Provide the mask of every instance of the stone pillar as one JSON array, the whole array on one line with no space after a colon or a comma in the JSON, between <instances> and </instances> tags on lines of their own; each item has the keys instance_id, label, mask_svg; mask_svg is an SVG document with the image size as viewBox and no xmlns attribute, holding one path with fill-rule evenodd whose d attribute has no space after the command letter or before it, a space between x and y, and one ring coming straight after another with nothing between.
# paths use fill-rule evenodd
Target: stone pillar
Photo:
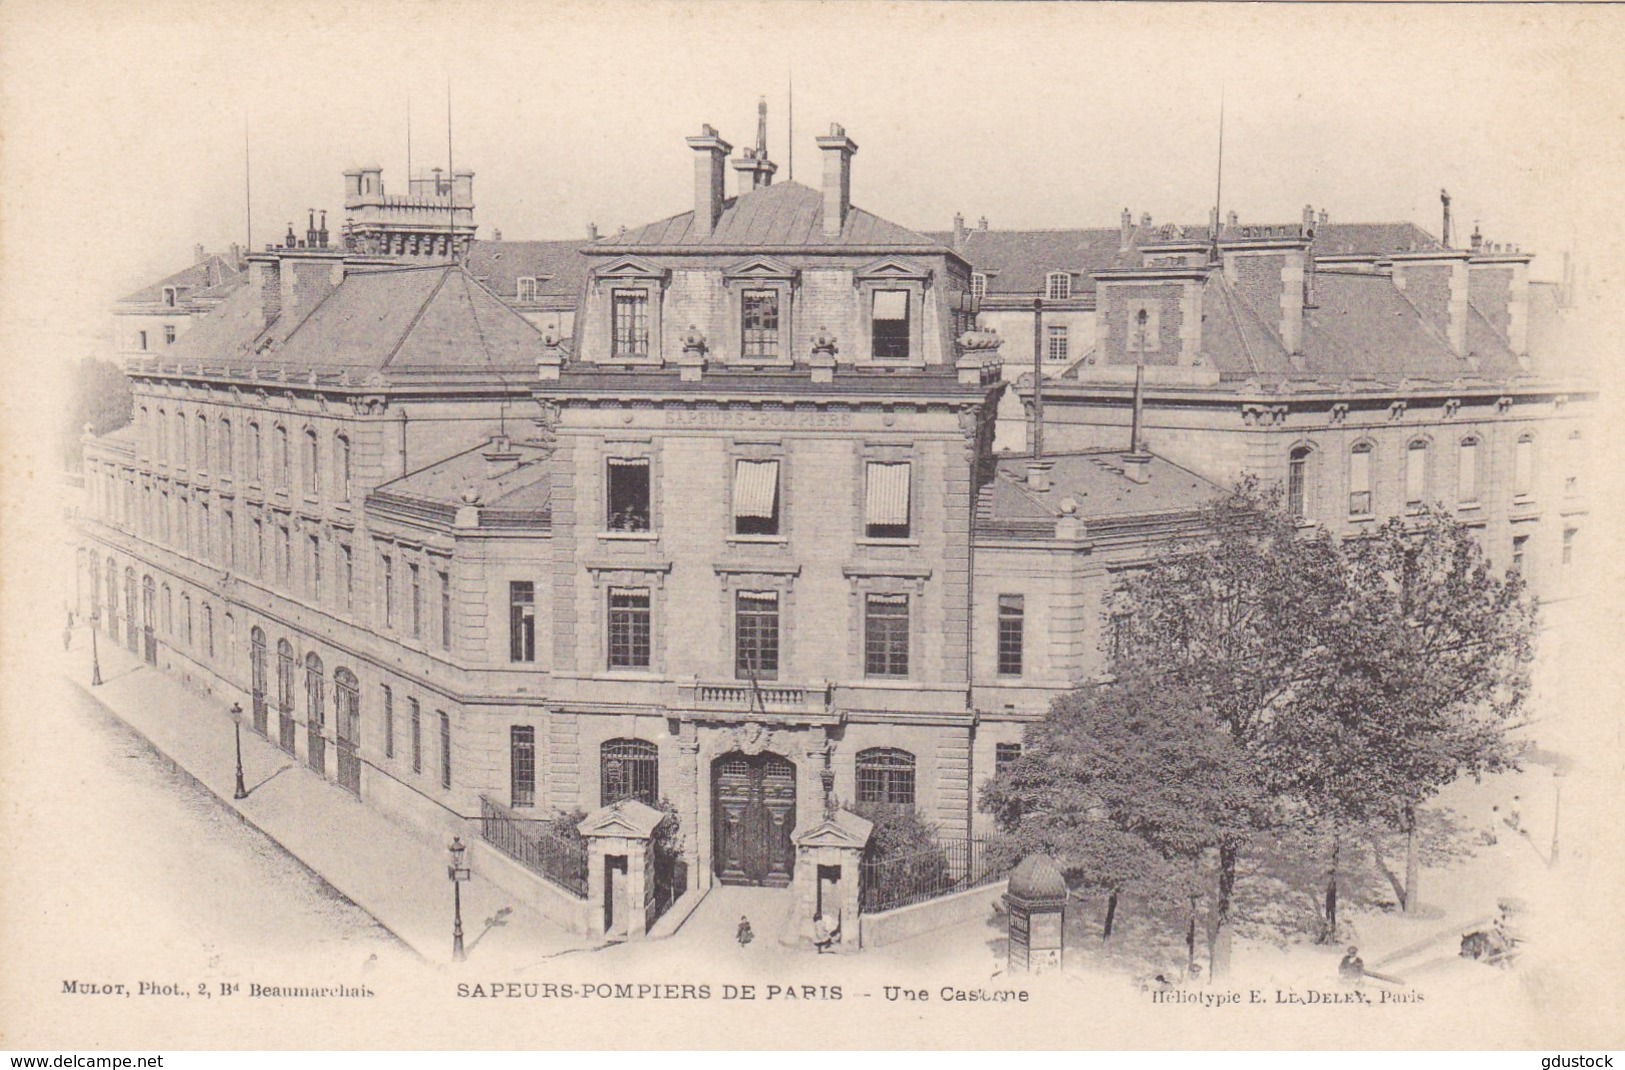
<instances>
[{"instance_id":1,"label":"stone pillar","mask_svg":"<svg viewBox=\"0 0 1625 1070\"><path fill-rule=\"evenodd\" d=\"M849 811L839 810L802 824L791 834L797 852L792 885L796 921L788 938L802 946L814 945L820 911L833 923L829 928L838 928L838 938L831 949L848 952L859 949L860 861L873 829L872 823Z\"/></svg>"},{"instance_id":2,"label":"stone pillar","mask_svg":"<svg viewBox=\"0 0 1625 1070\"><path fill-rule=\"evenodd\" d=\"M1060 967L1062 963L1064 906L1067 898L1066 884L1057 864L1046 855L1034 854L1023 859L1011 874L1005 899L1008 907L1008 972L1039 972Z\"/></svg>"},{"instance_id":3,"label":"stone pillar","mask_svg":"<svg viewBox=\"0 0 1625 1070\"><path fill-rule=\"evenodd\" d=\"M577 827L588 843L588 935L601 937L622 936L629 940L642 938L646 933L648 904L653 899L654 869L652 835L665 814L634 799L625 799L591 813Z\"/></svg>"}]
</instances>

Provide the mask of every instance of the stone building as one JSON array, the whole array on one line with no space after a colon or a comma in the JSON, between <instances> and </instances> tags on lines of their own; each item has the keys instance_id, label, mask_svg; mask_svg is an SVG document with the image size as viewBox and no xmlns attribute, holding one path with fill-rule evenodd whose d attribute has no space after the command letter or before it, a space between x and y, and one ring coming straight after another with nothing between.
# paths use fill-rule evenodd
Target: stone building
<instances>
[{"instance_id":1,"label":"stone building","mask_svg":"<svg viewBox=\"0 0 1625 1070\"><path fill-rule=\"evenodd\" d=\"M1539 336L1538 298L1523 306L1522 258L1446 251L1314 262L1304 234L1225 234L1218 250L1165 233L1118 245L1057 303L1091 339L1046 386L1049 446L1040 457L995 452L1006 357L1027 292L989 290L977 277L1037 280L1042 262L983 272L977 239L942 240L881 219L852 202L854 141L835 125L820 139L820 187L775 182L764 138L734 162L740 191L725 196L731 146L710 126L687 141L695 167L691 208L653 223L581 242L480 242L450 189L439 229L402 229L428 211L385 200L377 168L348 173L345 242L329 245L324 226L248 257L248 275L165 353L130 357L135 424L87 444L80 606L142 656L251 711L251 726L341 789L407 822L466 833L475 819L489 846L541 873L538 898L609 896L655 864L618 845L649 819L626 800L677 813L688 888L720 881L796 887L809 904L857 874L828 864L861 839L836 804L914 811L955 843L986 832L979 785L1019 752L1024 725L1103 665L1102 603L1117 573L1195 528L1201 506L1241 469L1290 480L1297 508L1343 532L1405 505L1375 462L1360 515L1337 516L1339 458L1365 440L1385 454L1413 441L1420 418L1481 437L1481 510L1500 525L1583 516L1583 482L1501 502L1498 480L1544 488L1510 416L1543 404L1541 443L1555 433L1556 398L1508 386L1534 374L1519 348ZM599 870L560 872L538 827L581 810ZM649 884L648 911L563 912L573 923L638 932L664 908ZM1148 446L1130 448L1126 415L1135 363L1145 368ZM1444 398L1413 382L1421 363L1459 372ZM1462 356L1424 315L1467 315ZM1466 441L1429 432L1427 479ZM1378 354L1381 386L1354 372Z\"/></svg>"}]
</instances>

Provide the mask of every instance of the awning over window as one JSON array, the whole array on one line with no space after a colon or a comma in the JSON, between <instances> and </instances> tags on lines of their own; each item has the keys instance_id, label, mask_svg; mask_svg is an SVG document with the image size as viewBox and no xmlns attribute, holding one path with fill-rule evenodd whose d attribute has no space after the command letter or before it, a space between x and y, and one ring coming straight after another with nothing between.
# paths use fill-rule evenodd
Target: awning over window
<instances>
[{"instance_id":1,"label":"awning over window","mask_svg":"<svg viewBox=\"0 0 1625 1070\"><path fill-rule=\"evenodd\" d=\"M874 293L873 302L873 318L877 320L906 320L908 316L908 292L901 290L879 290Z\"/></svg>"},{"instance_id":2,"label":"awning over window","mask_svg":"<svg viewBox=\"0 0 1625 1070\"><path fill-rule=\"evenodd\" d=\"M774 507L777 494L778 460L742 460L737 463L734 491L734 516L740 518L757 518L770 519L774 514Z\"/></svg>"},{"instance_id":3,"label":"awning over window","mask_svg":"<svg viewBox=\"0 0 1625 1070\"><path fill-rule=\"evenodd\" d=\"M895 463L871 462L868 466L866 509L866 523L872 525L901 526L909 523L910 464L906 462Z\"/></svg>"}]
</instances>

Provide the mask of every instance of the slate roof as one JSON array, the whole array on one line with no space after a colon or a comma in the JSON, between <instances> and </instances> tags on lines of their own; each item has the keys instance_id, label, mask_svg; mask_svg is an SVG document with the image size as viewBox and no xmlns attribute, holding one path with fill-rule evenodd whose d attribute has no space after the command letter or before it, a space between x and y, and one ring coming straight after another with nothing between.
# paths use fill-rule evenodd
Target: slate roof
<instances>
[{"instance_id":1,"label":"slate roof","mask_svg":"<svg viewBox=\"0 0 1625 1070\"><path fill-rule=\"evenodd\" d=\"M1062 502L1070 497L1077 505L1076 514L1086 527L1102 521L1196 511L1222 491L1222 487L1154 453L1144 465L1148 480L1138 484L1124 474L1123 450L1100 448L1068 453L1046 454L1044 460L1051 463L1049 489L1038 493L1026 486L1027 457L998 457L978 494L977 523L979 534L1053 538L1055 522L1062 514Z\"/></svg>"},{"instance_id":2,"label":"slate roof","mask_svg":"<svg viewBox=\"0 0 1625 1070\"><path fill-rule=\"evenodd\" d=\"M942 241L885 220L856 206L850 208L840 236L829 238L822 233L823 192L794 182L784 182L728 198L713 234L701 238L693 231L693 210L636 228L622 235L606 237L588 248L596 250L620 250L636 247L671 246L736 246L766 249L816 246L917 246L923 248L941 248Z\"/></svg>"},{"instance_id":3,"label":"slate roof","mask_svg":"<svg viewBox=\"0 0 1625 1070\"><path fill-rule=\"evenodd\" d=\"M1162 227L1154 224L1149 231L1136 225L1131 231L1130 248L1123 252L1120 228L1017 230L967 230L959 253L970 262L974 270L988 275L988 294L1038 294L1044 289L1047 274L1054 271L1073 272L1072 295L1094 294L1093 272L1115 268L1141 266L1140 246L1160 239ZM1438 240L1412 223L1328 223L1317 227L1313 246L1317 255L1376 255L1441 248ZM1208 231L1205 225L1179 228L1181 232L1205 239ZM952 245L953 232L929 232L934 241Z\"/></svg>"},{"instance_id":4,"label":"slate roof","mask_svg":"<svg viewBox=\"0 0 1625 1070\"><path fill-rule=\"evenodd\" d=\"M180 300L187 300L200 296L214 296L232 289L247 275L224 257L214 254L186 268L120 299L120 303L162 303L165 287L185 288L188 292L181 295Z\"/></svg>"},{"instance_id":5,"label":"slate roof","mask_svg":"<svg viewBox=\"0 0 1625 1070\"><path fill-rule=\"evenodd\" d=\"M592 262L580 251L590 242L582 240L516 241L475 240L470 243L466 263L469 273L506 301L517 297L517 278L533 277L538 279L537 292L539 297L579 297Z\"/></svg>"},{"instance_id":6,"label":"slate roof","mask_svg":"<svg viewBox=\"0 0 1625 1070\"><path fill-rule=\"evenodd\" d=\"M259 293L245 285L178 339L163 359L211 366L254 367L300 377L308 371L341 372L356 376L372 372L470 373L499 368L532 370L543 349L541 333L459 266L443 265L356 270L298 321L286 313L264 328Z\"/></svg>"}]
</instances>

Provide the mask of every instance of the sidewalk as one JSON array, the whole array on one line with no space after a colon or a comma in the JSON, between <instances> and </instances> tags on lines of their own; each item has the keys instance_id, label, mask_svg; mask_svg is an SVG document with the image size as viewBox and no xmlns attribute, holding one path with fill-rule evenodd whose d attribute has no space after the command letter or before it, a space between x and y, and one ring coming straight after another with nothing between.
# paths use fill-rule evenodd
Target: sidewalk
<instances>
[{"instance_id":1,"label":"sidewalk","mask_svg":"<svg viewBox=\"0 0 1625 1070\"><path fill-rule=\"evenodd\" d=\"M205 699L102 635L98 639L103 685L91 689L91 643L84 627L77 627L62 666L67 679L117 715L245 821L262 831L429 962L450 962L452 938L452 891L447 875L447 846L384 818L246 726L241 735L246 799L235 801L235 743L229 703ZM583 937L571 934L475 871L461 889L465 945L469 963L520 968L567 949L589 946Z\"/></svg>"}]
</instances>

